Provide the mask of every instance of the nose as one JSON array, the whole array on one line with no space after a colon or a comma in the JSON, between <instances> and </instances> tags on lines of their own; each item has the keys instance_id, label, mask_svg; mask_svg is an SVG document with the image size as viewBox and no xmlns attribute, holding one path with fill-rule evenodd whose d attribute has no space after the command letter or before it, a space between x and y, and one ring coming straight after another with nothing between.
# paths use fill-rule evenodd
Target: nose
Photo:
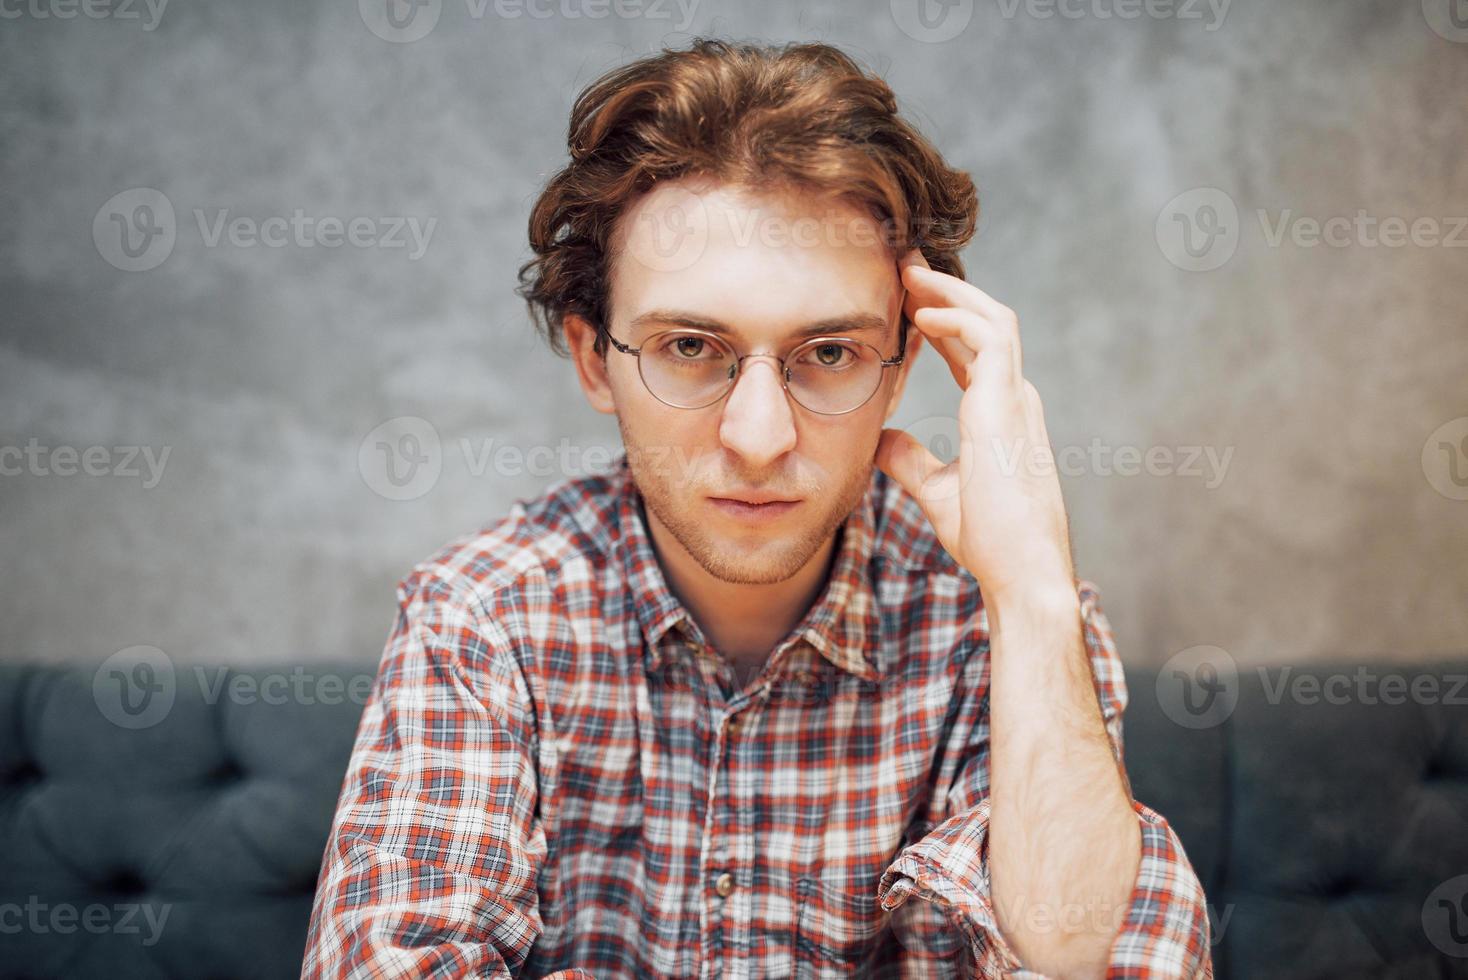
<instances>
[{"instance_id":1,"label":"nose","mask_svg":"<svg viewBox=\"0 0 1468 980\"><path fill-rule=\"evenodd\" d=\"M719 431L720 441L726 448L742 457L752 470L766 466L795 447L796 441L795 421L791 404L781 382L781 367L776 359L767 355L751 355L745 359L732 390L725 401Z\"/></svg>"}]
</instances>

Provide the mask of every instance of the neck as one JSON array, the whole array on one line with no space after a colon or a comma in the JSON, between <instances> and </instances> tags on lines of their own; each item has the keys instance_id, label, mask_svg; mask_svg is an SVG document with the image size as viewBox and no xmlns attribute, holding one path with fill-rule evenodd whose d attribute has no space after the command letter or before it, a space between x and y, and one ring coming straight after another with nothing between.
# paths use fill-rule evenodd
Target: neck
<instances>
[{"instance_id":1,"label":"neck","mask_svg":"<svg viewBox=\"0 0 1468 980\"><path fill-rule=\"evenodd\" d=\"M689 612L717 651L741 673L764 662L777 644L800 622L822 591L829 576L840 529L832 533L806 564L787 580L765 584L732 583L712 576L682 545L650 509L641 508L656 554L669 588Z\"/></svg>"}]
</instances>

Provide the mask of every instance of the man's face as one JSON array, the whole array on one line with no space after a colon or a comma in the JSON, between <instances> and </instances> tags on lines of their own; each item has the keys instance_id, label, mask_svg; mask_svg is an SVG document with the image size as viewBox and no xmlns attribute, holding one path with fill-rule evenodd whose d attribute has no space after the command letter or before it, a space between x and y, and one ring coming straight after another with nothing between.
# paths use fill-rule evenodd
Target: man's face
<instances>
[{"instance_id":1,"label":"man's face","mask_svg":"<svg viewBox=\"0 0 1468 980\"><path fill-rule=\"evenodd\" d=\"M725 581L762 585L786 580L807 564L855 506L869 484L882 425L897 402L908 365L884 368L875 395L853 411L838 415L819 414L795 402L782 388L779 364L770 356L743 360L733 389L715 403L696 409L675 408L654 397L640 378L638 358L609 348L602 378L617 416L633 477L651 513L710 575ZM811 326L840 319L872 321L866 327L826 327L820 333L866 341L886 360L897 356L902 295L895 262L875 220L849 206L680 181L661 185L634 204L618 223L607 324L612 336L625 345L642 346L659 331L688 327L677 316L693 317L724 338L735 355L786 354L808 336ZM762 495L795 502L752 510L726 501ZM907 345L908 363L918 347L916 332Z\"/></svg>"}]
</instances>

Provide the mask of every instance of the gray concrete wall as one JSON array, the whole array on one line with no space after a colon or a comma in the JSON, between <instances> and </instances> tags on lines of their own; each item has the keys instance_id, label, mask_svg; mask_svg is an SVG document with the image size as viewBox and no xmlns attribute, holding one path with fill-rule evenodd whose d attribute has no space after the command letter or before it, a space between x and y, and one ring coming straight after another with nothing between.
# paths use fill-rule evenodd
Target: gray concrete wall
<instances>
[{"instance_id":1,"label":"gray concrete wall","mask_svg":"<svg viewBox=\"0 0 1468 980\"><path fill-rule=\"evenodd\" d=\"M616 427L584 405L569 366L542 349L513 290L529 206L542 180L562 163L565 120L574 93L605 69L691 34L836 42L883 72L924 130L979 184L984 220L967 257L971 279L1020 312L1029 375L1041 391L1064 476L1081 573L1098 583L1127 659L1158 663L1195 644L1219 645L1240 661L1281 663L1344 655L1422 659L1468 649L1468 230L1450 220L1468 215L1468 36L1436 1L1155 6L1135 19L1115 0L1073 0L1062 8L1020 0L960 1L925 26L912 3L697 2L602 18L589 0L557 0L550 17L503 17L493 0L431 2L408 29L433 29L406 41L362 3L176 3L132 17L71 16L61 0L24 0L0 25L0 446L46 453L8 458L0 489L0 657L94 660L142 643L179 658L245 665L338 657L374 664L393 615L393 581L438 545L587 463L584 454L561 451L552 471L518 468L495 448L616 446ZM419 246L263 247L211 240L217 221L293 216L366 222L372 236L411 218L428 241ZM396 489L374 456L381 422L410 415L430 428L391 430L385 442L438 438L437 468ZM898 421L935 433L956 404L950 378L927 350ZM1114 473L1122 447L1155 451L1151 473ZM1351 218L1336 244L1311 244L1309 222ZM1386 218L1417 228L1416 243L1379 245ZM123 447L168 453L159 478ZM136 257L124 253L113 215L132 220ZM1183 467L1192 447L1213 452L1217 463Z\"/></svg>"}]
</instances>

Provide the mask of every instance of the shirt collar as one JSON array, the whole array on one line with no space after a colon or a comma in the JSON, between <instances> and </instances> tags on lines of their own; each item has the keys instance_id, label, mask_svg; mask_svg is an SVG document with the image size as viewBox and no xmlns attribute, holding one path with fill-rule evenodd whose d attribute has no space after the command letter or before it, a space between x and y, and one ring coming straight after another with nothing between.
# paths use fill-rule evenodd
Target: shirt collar
<instances>
[{"instance_id":1,"label":"shirt collar","mask_svg":"<svg viewBox=\"0 0 1468 980\"><path fill-rule=\"evenodd\" d=\"M880 640L876 597L870 581L875 534L876 483L872 483L838 531L837 550L827 582L816 601L786 639L773 650L804 640L836 667L869 681L881 676L872 655ZM677 626L695 643L708 644L705 634L667 585L646 525L644 504L622 453L614 466L617 536L616 544L627 584L626 601L633 606L645 638L645 662L648 670L657 670L663 661L663 638Z\"/></svg>"}]
</instances>

